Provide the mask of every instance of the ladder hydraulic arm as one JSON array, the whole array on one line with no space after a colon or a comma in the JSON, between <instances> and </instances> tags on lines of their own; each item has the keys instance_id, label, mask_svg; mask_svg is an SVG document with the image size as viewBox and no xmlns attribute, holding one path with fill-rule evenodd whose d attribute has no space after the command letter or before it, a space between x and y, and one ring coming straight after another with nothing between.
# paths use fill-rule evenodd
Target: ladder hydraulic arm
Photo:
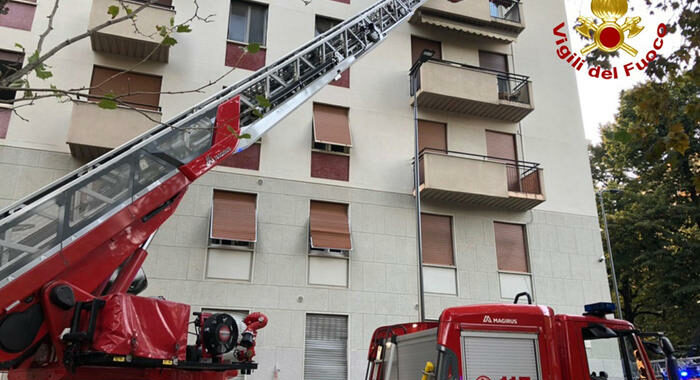
<instances>
[{"instance_id":1,"label":"ladder hydraulic arm","mask_svg":"<svg viewBox=\"0 0 700 380\"><path fill-rule=\"evenodd\" d=\"M382 0L245 79L213 95L195 106L6 208L0 212L0 368L10 369L10 378L19 379L56 377L95 378L94 368L102 368L101 378L176 378L181 371L188 371L190 378L217 379L230 375L232 371L249 372L257 367L250 355L242 355L248 362L223 363L218 345L206 345L206 332L214 326L218 339L229 338L226 348L253 352L256 331L268 322L262 314L234 323L221 315L198 315L196 322L201 347L186 347L187 319L182 320L182 312L189 314L189 306L127 295L128 290L147 254L146 249L154 233L173 213L190 184L230 155L244 150L359 59L380 44L393 29L408 19L426 0ZM123 311L126 316L144 320L157 310L172 312L160 336L157 328L143 329L140 334L154 334L149 339L160 340L161 346L146 348L132 336L131 346L115 348L104 343L105 325L119 321L105 317ZM185 340L172 336L184 330ZM105 367L120 369L104 372ZM122 330L111 333L124 335Z\"/></svg>"}]
</instances>

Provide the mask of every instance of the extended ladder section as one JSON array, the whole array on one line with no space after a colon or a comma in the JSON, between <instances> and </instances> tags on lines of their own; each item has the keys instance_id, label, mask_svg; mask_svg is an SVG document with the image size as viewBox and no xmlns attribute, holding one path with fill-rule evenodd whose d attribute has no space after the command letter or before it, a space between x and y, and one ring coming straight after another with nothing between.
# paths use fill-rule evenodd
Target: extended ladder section
<instances>
[{"instance_id":1,"label":"extended ladder section","mask_svg":"<svg viewBox=\"0 0 700 380\"><path fill-rule=\"evenodd\" d=\"M249 134L250 138L241 138L236 147L236 153L251 145L276 124L384 40L391 30L409 18L426 0L382 0L244 80L219 92L197 105L10 206L0 212L0 290L12 281L88 233L117 213L177 174L183 166L207 154L212 148L217 110L222 103L238 97L240 101L240 117L241 135Z\"/></svg>"}]
</instances>

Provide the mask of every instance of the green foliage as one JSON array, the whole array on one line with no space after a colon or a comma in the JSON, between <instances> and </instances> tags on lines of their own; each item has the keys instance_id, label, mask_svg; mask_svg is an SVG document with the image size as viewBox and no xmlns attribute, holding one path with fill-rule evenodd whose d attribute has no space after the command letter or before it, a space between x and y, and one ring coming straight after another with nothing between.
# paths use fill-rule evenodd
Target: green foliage
<instances>
[{"instance_id":1,"label":"green foliage","mask_svg":"<svg viewBox=\"0 0 700 380\"><path fill-rule=\"evenodd\" d=\"M115 94L111 93L105 94L98 104L98 107L105 109L116 109L117 107L117 103L114 99L116 98Z\"/></svg>"},{"instance_id":2,"label":"green foliage","mask_svg":"<svg viewBox=\"0 0 700 380\"><path fill-rule=\"evenodd\" d=\"M48 66L43 63L37 64L39 60L39 52L35 51L28 59L28 63L32 64L36 64L34 71L37 77L41 79L47 79L53 76L52 72L48 70Z\"/></svg>"},{"instance_id":3,"label":"green foliage","mask_svg":"<svg viewBox=\"0 0 700 380\"><path fill-rule=\"evenodd\" d=\"M166 46L172 46L176 44L177 42L178 41L169 35L165 37L161 43Z\"/></svg>"},{"instance_id":4,"label":"green foliage","mask_svg":"<svg viewBox=\"0 0 700 380\"><path fill-rule=\"evenodd\" d=\"M111 17L113 19L117 17L119 13L119 7L115 5L112 5L108 7L107 14L109 14Z\"/></svg>"},{"instance_id":5,"label":"green foliage","mask_svg":"<svg viewBox=\"0 0 700 380\"><path fill-rule=\"evenodd\" d=\"M260 51L261 47L260 48L260 44L256 43L249 43L245 48L248 53L253 54L254 54Z\"/></svg>"},{"instance_id":6,"label":"green foliage","mask_svg":"<svg viewBox=\"0 0 700 380\"><path fill-rule=\"evenodd\" d=\"M256 100L260 106L264 108L268 108L271 106L271 102L265 96L261 95L256 95Z\"/></svg>"},{"instance_id":7,"label":"green foliage","mask_svg":"<svg viewBox=\"0 0 700 380\"><path fill-rule=\"evenodd\" d=\"M192 31L192 30L189 25L183 24L177 26L176 31L178 33L188 33Z\"/></svg>"},{"instance_id":8,"label":"green foliage","mask_svg":"<svg viewBox=\"0 0 700 380\"><path fill-rule=\"evenodd\" d=\"M700 111L698 95L700 88L692 73L686 72L663 83L649 81L622 93L619 112L614 123L601 127L602 144L591 147L590 154L594 181L601 187L624 189L622 194L606 194L605 198L613 252L623 304L623 316L645 331L664 331L680 345L689 344L700 314L700 205ZM663 316L654 314L663 311Z\"/></svg>"}]
</instances>

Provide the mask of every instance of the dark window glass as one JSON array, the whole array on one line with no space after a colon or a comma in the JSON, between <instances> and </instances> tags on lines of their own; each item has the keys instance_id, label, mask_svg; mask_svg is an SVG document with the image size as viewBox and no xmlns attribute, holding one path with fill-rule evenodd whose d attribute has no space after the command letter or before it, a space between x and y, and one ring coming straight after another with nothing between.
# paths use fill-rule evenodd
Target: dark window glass
<instances>
[{"instance_id":1,"label":"dark window glass","mask_svg":"<svg viewBox=\"0 0 700 380\"><path fill-rule=\"evenodd\" d=\"M228 39L231 40L246 43L257 43L262 45L266 44L267 13L267 7L268 6L235 0L231 4L231 8L229 20L228 33Z\"/></svg>"},{"instance_id":2,"label":"dark window glass","mask_svg":"<svg viewBox=\"0 0 700 380\"><path fill-rule=\"evenodd\" d=\"M0 78L4 77L13 73L20 69L22 66L23 59L23 55L18 53L4 51L0 50ZM15 99L16 94L16 90L0 90L0 100L11 100Z\"/></svg>"},{"instance_id":3,"label":"dark window glass","mask_svg":"<svg viewBox=\"0 0 700 380\"><path fill-rule=\"evenodd\" d=\"M315 36L320 35L331 29L337 25L342 21L339 20L321 16L316 16L315 27Z\"/></svg>"}]
</instances>

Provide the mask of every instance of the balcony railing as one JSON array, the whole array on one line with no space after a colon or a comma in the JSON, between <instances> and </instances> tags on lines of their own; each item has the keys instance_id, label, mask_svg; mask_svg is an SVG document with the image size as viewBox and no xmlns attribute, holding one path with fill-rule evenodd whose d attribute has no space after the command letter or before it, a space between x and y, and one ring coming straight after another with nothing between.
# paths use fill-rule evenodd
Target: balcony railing
<instances>
[{"instance_id":1,"label":"balcony railing","mask_svg":"<svg viewBox=\"0 0 700 380\"><path fill-rule=\"evenodd\" d=\"M521 23L520 6L520 1L516 0L490 0L490 13L492 17L509 21L516 23Z\"/></svg>"},{"instance_id":2,"label":"balcony railing","mask_svg":"<svg viewBox=\"0 0 700 380\"><path fill-rule=\"evenodd\" d=\"M451 61L440 59L432 58L427 62L433 62L452 66L468 70L476 71L494 75L497 77L498 98L502 100L512 101L525 104L530 104L530 97L528 84L529 82L529 77L524 75L509 73L482 67ZM421 90L421 84L420 71L418 71L417 85L416 89ZM414 66L418 64L417 61Z\"/></svg>"},{"instance_id":3,"label":"balcony railing","mask_svg":"<svg viewBox=\"0 0 700 380\"><path fill-rule=\"evenodd\" d=\"M483 155L430 148L425 148L419 154L420 163L419 172L421 179L420 183L424 184L424 171L423 158L426 153L435 154L480 161L485 161L502 164L506 167L507 183L507 191L512 192L540 195L542 194L540 175L540 164L532 162L506 159Z\"/></svg>"},{"instance_id":4,"label":"balcony railing","mask_svg":"<svg viewBox=\"0 0 700 380\"><path fill-rule=\"evenodd\" d=\"M421 68L414 67L413 71L418 75L416 96L411 98L412 103L417 99L419 107L496 119L516 122L520 121L534 110L534 105L532 99L532 84L527 76L499 71L440 59L432 59L422 64Z\"/></svg>"}]
</instances>

